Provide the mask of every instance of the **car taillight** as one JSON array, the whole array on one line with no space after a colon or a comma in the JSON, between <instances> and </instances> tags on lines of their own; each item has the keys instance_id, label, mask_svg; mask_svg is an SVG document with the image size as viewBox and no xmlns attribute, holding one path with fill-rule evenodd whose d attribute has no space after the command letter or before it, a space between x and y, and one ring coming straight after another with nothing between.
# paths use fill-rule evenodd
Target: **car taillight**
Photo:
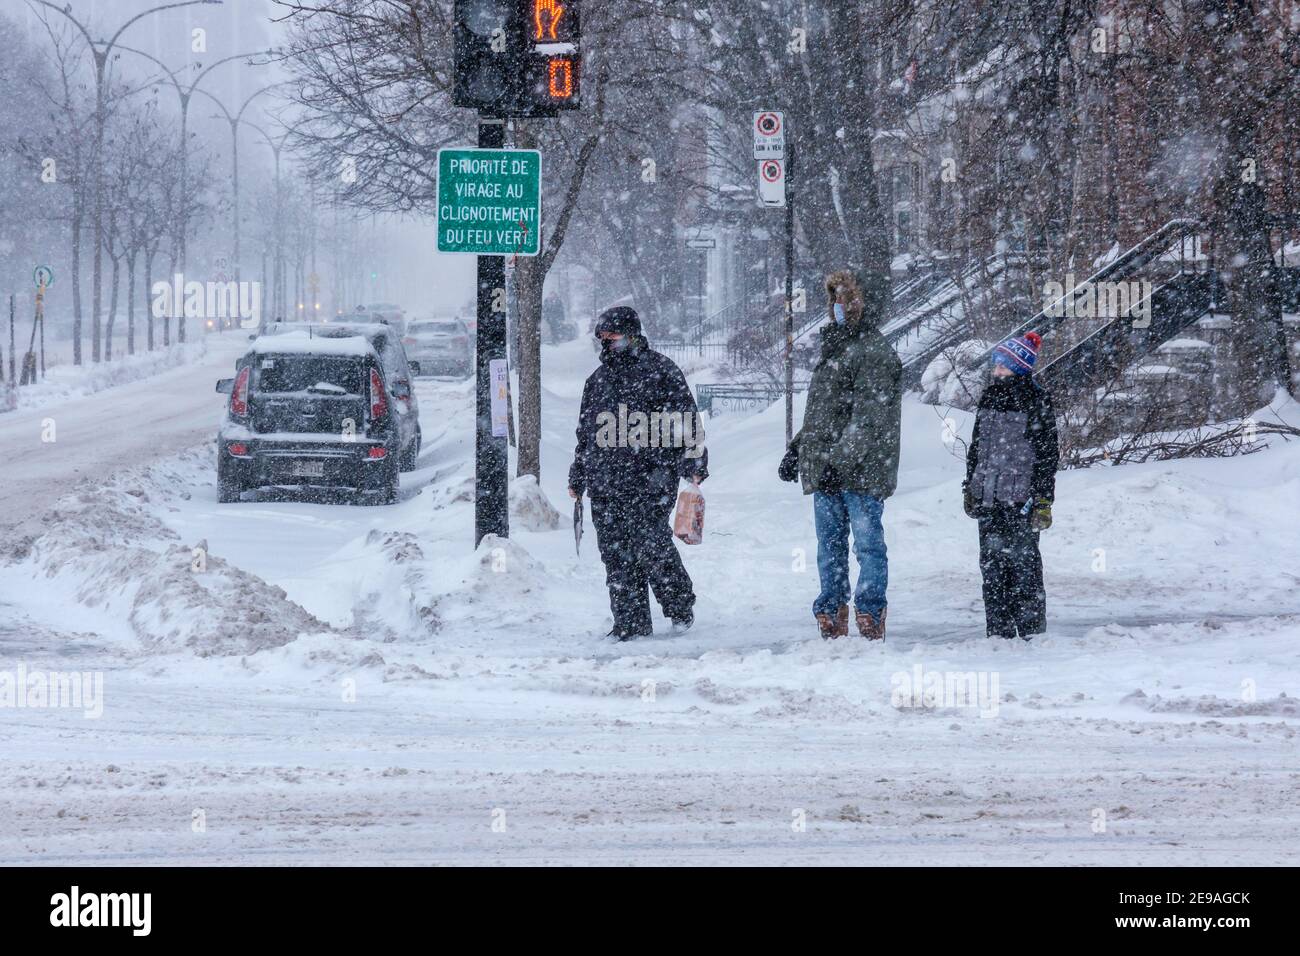
<instances>
[{"instance_id":1,"label":"car taillight","mask_svg":"<svg viewBox=\"0 0 1300 956\"><path fill-rule=\"evenodd\" d=\"M458 336L453 340L458 344L466 344L468 341L468 337Z\"/></svg>"},{"instance_id":2,"label":"car taillight","mask_svg":"<svg viewBox=\"0 0 1300 956\"><path fill-rule=\"evenodd\" d=\"M245 416L249 413L247 397L249 380L251 369L247 366L239 372L232 389L229 408L232 415Z\"/></svg>"},{"instance_id":3,"label":"car taillight","mask_svg":"<svg viewBox=\"0 0 1300 956\"><path fill-rule=\"evenodd\" d=\"M407 336L402 339L403 345L413 345L416 341L413 337Z\"/></svg>"},{"instance_id":4,"label":"car taillight","mask_svg":"<svg viewBox=\"0 0 1300 956\"><path fill-rule=\"evenodd\" d=\"M368 458L373 459L382 459L386 457L387 452L386 448L379 446L373 446L368 449Z\"/></svg>"},{"instance_id":5,"label":"car taillight","mask_svg":"<svg viewBox=\"0 0 1300 956\"><path fill-rule=\"evenodd\" d=\"M229 443L227 447L229 454L236 456L246 456L248 453L247 445L243 443Z\"/></svg>"},{"instance_id":6,"label":"car taillight","mask_svg":"<svg viewBox=\"0 0 1300 956\"><path fill-rule=\"evenodd\" d=\"M372 368L370 372L370 381L371 397L370 416L373 421L381 419L386 415L388 408L383 382L377 370Z\"/></svg>"}]
</instances>

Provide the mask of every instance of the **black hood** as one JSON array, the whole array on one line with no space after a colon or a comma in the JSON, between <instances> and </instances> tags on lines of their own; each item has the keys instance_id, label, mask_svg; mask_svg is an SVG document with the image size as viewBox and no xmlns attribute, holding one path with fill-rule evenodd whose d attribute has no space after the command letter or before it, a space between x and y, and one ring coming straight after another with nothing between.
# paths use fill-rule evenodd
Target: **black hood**
<instances>
[{"instance_id":1,"label":"black hood","mask_svg":"<svg viewBox=\"0 0 1300 956\"><path fill-rule=\"evenodd\" d=\"M640 335L642 331L642 326L638 315L634 309L626 306L618 306L606 310L598 317L594 330L595 335L603 333L613 333L634 336Z\"/></svg>"}]
</instances>

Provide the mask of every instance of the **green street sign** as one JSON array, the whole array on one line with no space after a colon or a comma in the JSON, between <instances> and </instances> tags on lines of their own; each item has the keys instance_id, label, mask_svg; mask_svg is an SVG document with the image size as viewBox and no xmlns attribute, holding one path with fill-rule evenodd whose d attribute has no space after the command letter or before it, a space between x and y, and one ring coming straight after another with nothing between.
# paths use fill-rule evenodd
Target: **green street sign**
<instances>
[{"instance_id":1,"label":"green street sign","mask_svg":"<svg viewBox=\"0 0 1300 956\"><path fill-rule=\"evenodd\" d=\"M52 286L54 282L54 275L53 271L50 267L43 265L39 265L34 269L33 276L35 284L39 287L43 284L47 287Z\"/></svg>"},{"instance_id":2,"label":"green street sign","mask_svg":"<svg viewBox=\"0 0 1300 956\"><path fill-rule=\"evenodd\" d=\"M438 197L437 250L442 253L535 256L540 251L541 157L538 150L448 148L438 150Z\"/></svg>"}]
</instances>

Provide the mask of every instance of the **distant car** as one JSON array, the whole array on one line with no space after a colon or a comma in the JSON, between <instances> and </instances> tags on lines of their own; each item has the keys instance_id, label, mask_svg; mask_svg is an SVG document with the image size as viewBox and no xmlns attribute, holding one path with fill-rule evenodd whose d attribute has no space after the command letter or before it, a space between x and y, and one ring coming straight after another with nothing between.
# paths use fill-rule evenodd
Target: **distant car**
<instances>
[{"instance_id":1,"label":"distant car","mask_svg":"<svg viewBox=\"0 0 1300 956\"><path fill-rule=\"evenodd\" d=\"M470 333L464 321L454 319L416 319L410 321L403 342L411 362L413 374L454 374L468 377L474 370L474 356Z\"/></svg>"},{"instance_id":2,"label":"distant car","mask_svg":"<svg viewBox=\"0 0 1300 956\"><path fill-rule=\"evenodd\" d=\"M400 471L414 470L421 445L418 405L410 383L409 364L399 338L385 325L342 323L276 323L252 343L248 352L237 361L235 377L217 382L217 391L230 395L217 438L218 501L237 502L244 491L267 488L287 490L327 489L352 492L359 501L375 497L383 504L397 501Z\"/></svg>"},{"instance_id":3,"label":"distant car","mask_svg":"<svg viewBox=\"0 0 1300 956\"><path fill-rule=\"evenodd\" d=\"M352 321L381 323L397 330L399 335L404 334L407 321L404 311L398 305L391 303L377 303L358 307L358 312L352 317Z\"/></svg>"}]
</instances>

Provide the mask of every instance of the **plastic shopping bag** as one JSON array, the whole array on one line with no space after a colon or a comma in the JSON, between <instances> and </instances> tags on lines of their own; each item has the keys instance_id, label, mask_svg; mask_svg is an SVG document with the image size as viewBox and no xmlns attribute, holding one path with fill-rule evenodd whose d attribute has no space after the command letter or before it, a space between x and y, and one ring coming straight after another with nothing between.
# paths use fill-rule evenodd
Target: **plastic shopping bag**
<instances>
[{"instance_id":1,"label":"plastic shopping bag","mask_svg":"<svg viewBox=\"0 0 1300 956\"><path fill-rule=\"evenodd\" d=\"M698 544L702 542L705 508L705 500L697 484L690 483L689 488L680 492L678 496L673 525L674 535L688 545Z\"/></svg>"}]
</instances>

